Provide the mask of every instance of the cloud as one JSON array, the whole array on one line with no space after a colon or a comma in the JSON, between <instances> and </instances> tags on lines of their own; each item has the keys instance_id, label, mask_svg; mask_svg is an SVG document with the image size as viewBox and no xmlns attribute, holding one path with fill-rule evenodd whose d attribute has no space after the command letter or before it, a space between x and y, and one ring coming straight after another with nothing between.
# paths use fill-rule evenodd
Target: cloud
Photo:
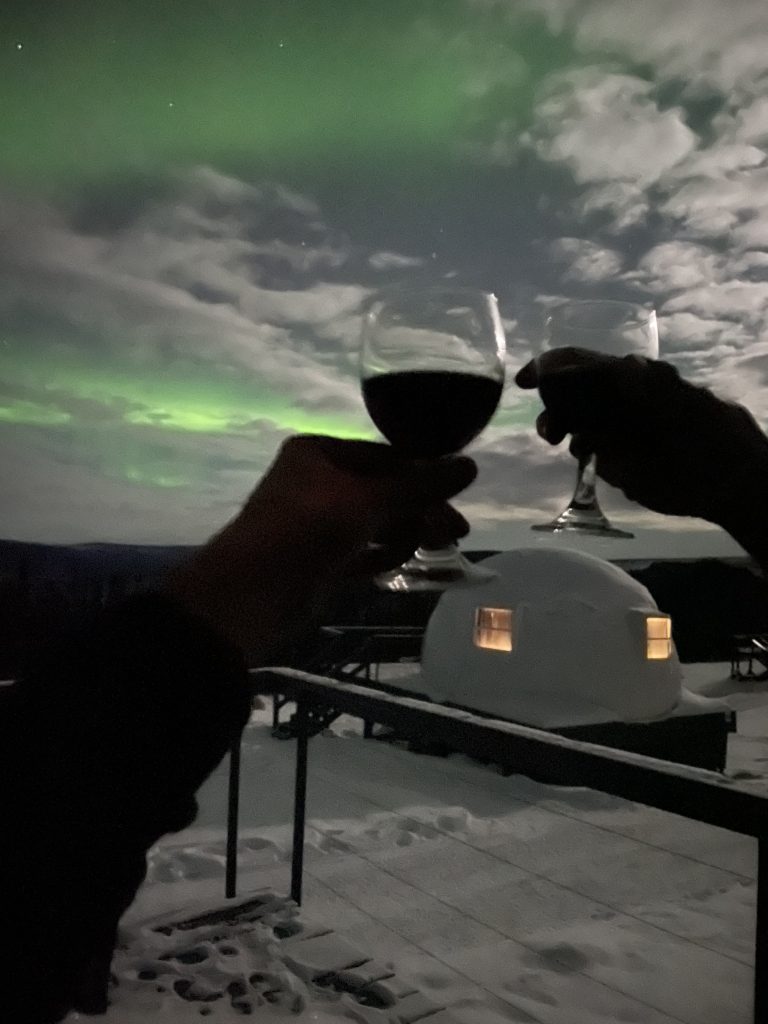
<instances>
[{"instance_id":1,"label":"cloud","mask_svg":"<svg viewBox=\"0 0 768 1024\"><path fill-rule=\"evenodd\" d=\"M0 380L0 406L11 407L23 405L62 414L62 419L70 419L78 422L91 424L120 423L127 414L143 411L147 408L140 403L132 401L120 396L115 396L106 401L76 395L64 389L51 387L34 388L17 381L12 384Z\"/></svg>"},{"instance_id":2,"label":"cloud","mask_svg":"<svg viewBox=\"0 0 768 1024\"><path fill-rule=\"evenodd\" d=\"M724 256L703 245L685 241L672 241L658 244L646 252L639 261L636 270L627 275L627 279L639 282L647 289L658 294L704 286L723 279L726 263Z\"/></svg>"},{"instance_id":3,"label":"cloud","mask_svg":"<svg viewBox=\"0 0 768 1024\"><path fill-rule=\"evenodd\" d=\"M670 5L664 0L597 2L593 0L533 1L525 6L544 14L555 31L572 33L574 44L593 65L548 77L536 109L538 122L530 136L541 158L570 166L577 181L587 186L575 202L579 214L609 213L616 233L646 222L649 216L659 215L677 229L701 238L728 237L731 244L747 249L768 246L766 145L768 141L768 77L764 72L768 25L763 2L748 0L730 6L715 0L690 0ZM606 65L605 53L650 65L651 81L623 74Z\"/></svg>"},{"instance_id":4,"label":"cloud","mask_svg":"<svg viewBox=\"0 0 768 1024\"><path fill-rule=\"evenodd\" d=\"M766 212L766 146L768 142L768 79L764 57L768 44L768 20L762 0L744 0L732 6L717 0L683 0L670 6L665 0L615 0L610 5L596 0L530 0L520 4L507 1L494 5L508 11L512 22L532 10L545 17L553 34L565 37L580 52L584 66L548 74L539 87L528 141L542 160L569 167L582 189L573 206L579 218L608 214L610 230L617 234L645 223L657 214L679 229L702 238L728 235L730 242L746 249L768 246L768 216ZM521 143L514 119L500 119L494 141L486 147L487 160L514 163ZM648 69L642 77L624 72L619 63L627 59Z\"/></svg>"},{"instance_id":5,"label":"cloud","mask_svg":"<svg viewBox=\"0 0 768 1024\"><path fill-rule=\"evenodd\" d=\"M685 122L680 108L660 109L654 96L654 85L640 78L595 67L585 67L552 75L546 82L536 106L536 123L531 133L533 148L543 160L565 163L571 167L578 183L624 181L646 187L654 182L691 152L696 143L696 136Z\"/></svg>"},{"instance_id":6,"label":"cloud","mask_svg":"<svg viewBox=\"0 0 768 1024\"><path fill-rule=\"evenodd\" d=\"M662 308L667 312L689 311L703 317L723 317L730 318L743 324L760 328L764 325L768 311L768 282L746 282L732 280L721 282L710 282L706 287L696 287L673 296L665 302Z\"/></svg>"},{"instance_id":7,"label":"cloud","mask_svg":"<svg viewBox=\"0 0 768 1024\"><path fill-rule=\"evenodd\" d=\"M766 189L768 185L768 167L758 167L743 170L717 179L694 177L673 186L659 204L659 213L683 227L688 233L703 237L725 236L745 248L755 248L755 241L750 239L755 223L760 224L764 219L768 204Z\"/></svg>"},{"instance_id":8,"label":"cloud","mask_svg":"<svg viewBox=\"0 0 768 1024\"><path fill-rule=\"evenodd\" d=\"M315 205L284 190L272 188L268 194L203 169L187 174L178 195L152 205L126 228L112 235L84 235L71 226L56 210L39 206L6 207L0 303L8 312L36 310L78 335L80 345L92 337L100 350L111 347L130 362L157 366L159 354L202 364L230 364L257 375L262 386L312 405L321 400L329 408L333 397L339 411L357 409L356 385L317 357L314 349L296 341L296 330L317 330L327 347L340 353L348 337L348 321L369 291L360 285L325 280L317 276L323 268L339 266L336 249L318 240L319 222ZM315 276L305 284L294 273L292 289L271 286L274 269L265 258L285 257L285 243L254 241L260 223L274 224L274 202L282 203L294 229L298 218L307 217L316 242L307 248L304 269L313 268ZM218 212L217 231L211 231L213 202ZM291 248L291 269L298 267ZM341 329L338 338L333 329L337 321Z\"/></svg>"},{"instance_id":9,"label":"cloud","mask_svg":"<svg viewBox=\"0 0 768 1024\"><path fill-rule=\"evenodd\" d=\"M359 307L370 289L354 272L344 279L351 248L343 236L324 225L317 203L279 186L256 187L208 169L190 169L161 197L151 197L118 224L49 204L9 198L0 209L0 310L3 316L4 357L0 381L1 463L6 481L0 535L66 541L95 539L145 541L197 540L221 524L223 507L231 513L272 459L283 436L295 429L360 433L369 428L351 355L359 336Z\"/></svg>"},{"instance_id":10,"label":"cloud","mask_svg":"<svg viewBox=\"0 0 768 1024\"><path fill-rule=\"evenodd\" d=\"M764 156L764 149L756 149L757 146L765 147L768 142L768 95L761 95L754 98L750 103L736 107L716 120L716 127L726 139L733 139L734 146L741 144L744 154L760 153ZM765 73L762 67L761 76Z\"/></svg>"},{"instance_id":11,"label":"cloud","mask_svg":"<svg viewBox=\"0 0 768 1024\"><path fill-rule=\"evenodd\" d=\"M699 242L662 242L644 254L635 270L625 276L656 296L659 313L660 349L663 357L672 359L684 375L715 390L723 396L743 401L748 398L759 415L766 407L765 402L751 390L737 387L733 375L734 360L750 350L768 325L768 281L760 279L762 272L768 265L768 254L751 252L739 256L720 252Z\"/></svg>"},{"instance_id":12,"label":"cloud","mask_svg":"<svg viewBox=\"0 0 768 1024\"><path fill-rule=\"evenodd\" d=\"M759 166L765 162L766 156L764 151L753 145L727 141L727 135L724 131L719 136L715 144L692 151L689 156L669 171L667 177L668 186L673 188L675 179L686 179L707 178L719 180L740 170L745 170Z\"/></svg>"},{"instance_id":13,"label":"cloud","mask_svg":"<svg viewBox=\"0 0 768 1024\"><path fill-rule=\"evenodd\" d=\"M549 249L550 255L563 266L564 279L585 282L599 282L615 277L622 269L623 259L620 253L613 249L603 247L586 239L570 237L562 237L551 243Z\"/></svg>"},{"instance_id":14,"label":"cloud","mask_svg":"<svg viewBox=\"0 0 768 1024\"><path fill-rule=\"evenodd\" d=\"M760 251L747 251L733 255L729 260L728 267L733 275L753 280L765 280L768 276L768 252Z\"/></svg>"},{"instance_id":15,"label":"cloud","mask_svg":"<svg viewBox=\"0 0 768 1024\"><path fill-rule=\"evenodd\" d=\"M596 213L606 213L610 215L609 231L620 233L645 221L651 209L651 203L645 189L633 182L621 181L613 181L604 184L588 187L575 202L575 206L581 218L587 218Z\"/></svg>"},{"instance_id":16,"label":"cloud","mask_svg":"<svg viewBox=\"0 0 768 1024\"><path fill-rule=\"evenodd\" d=\"M544 14L554 32L571 31L578 47L586 56L616 52L653 65L657 80L683 80L693 90L704 86L715 87L727 93L736 90L752 91L755 80L764 72L767 31L763 0L744 0L731 4L716 0L677 0L673 5L664 0L612 0L609 4L597 0L529 0L523 6Z\"/></svg>"},{"instance_id":17,"label":"cloud","mask_svg":"<svg viewBox=\"0 0 768 1024\"><path fill-rule=\"evenodd\" d=\"M421 258L405 256L397 253L383 251L372 254L369 258L368 263L377 270L404 269L423 265L425 261Z\"/></svg>"},{"instance_id":18,"label":"cloud","mask_svg":"<svg viewBox=\"0 0 768 1024\"><path fill-rule=\"evenodd\" d=\"M669 354L673 351L678 357L686 353L695 353L706 355L712 361L717 354L722 355L725 350L722 346L728 346L729 353L741 352L753 339L749 331L738 321L701 316L691 312L662 313L659 319L659 330L661 337L662 350Z\"/></svg>"},{"instance_id":19,"label":"cloud","mask_svg":"<svg viewBox=\"0 0 768 1024\"><path fill-rule=\"evenodd\" d=\"M684 0L671 6L664 0L599 2L595 0L533 0L522 7L545 16L552 32L574 44L582 66L546 75L536 94L529 144L540 159L569 171L579 188L559 217L568 223L567 238L589 240L585 247L574 241L555 240L549 251L560 263L560 278L541 291L562 292L569 279L597 287L613 283L609 257L602 276L601 252L614 252L624 271L615 276L625 286L651 298L659 311L661 355L672 360L684 374L726 396L746 402L761 419L768 416L762 383L763 361L760 346L768 331L768 79L765 58L768 24L764 3L752 0L730 6L715 0ZM505 4L512 20L519 15L521 5ZM571 264L583 254L588 263L580 269ZM591 256L597 261L594 280L589 279ZM642 65L642 77L626 69ZM513 153L511 133L505 152Z\"/></svg>"}]
</instances>

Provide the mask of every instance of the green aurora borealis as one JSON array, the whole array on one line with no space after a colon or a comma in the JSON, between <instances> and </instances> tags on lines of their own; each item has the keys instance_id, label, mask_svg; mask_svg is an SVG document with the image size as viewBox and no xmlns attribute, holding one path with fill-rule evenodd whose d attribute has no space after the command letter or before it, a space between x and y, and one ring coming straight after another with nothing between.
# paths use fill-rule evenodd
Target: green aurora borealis
<instances>
[{"instance_id":1,"label":"green aurora borealis","mask_svg":"<svg viewBox=\"0 0 768 1024\"><path fill-rule=\"evenodd\" d=\"M188 0L183 4L142 0L72 0L54 5L8 0L0 13L3 60L2 146L0 174L11 182L58 187L139 173L163 175L171 167L202 162L226 169L248 169L283 175L317 171L320 165L379 164L388 157L397 173L417 173L420 159L432 165L478 114L472 83L490 71L514 87L513 102L519 109L530 105L532 86L544 73L568 60L568 44L545 33L541 19L526 18L515 27L492 11L469 11L465 0L389 0L385 5L367 0L336 0L330 5L307 0ZM510 96L506 95L500 108L510 117Z\"/></svg>"},{"instance_id":2,"label":"green aurora borealis","mask_svg":"<svg viewBox=\"0 0 768 1024\"><path fill-rule=\"evenodd\" d=\"M537 349L547 303L564 295L652 300L659 310L662 353L699 382L744 399L761 422L768 422L759 352L742 366L745 348L768 329L768 244L764 244L766 138L759 130L768 81L754 43L768 27L761 0L698 5L693 46L682 0L343 0L4 0L0 8L0 466L7 498L0 506L0 537L176 541L203 537L237 506L292 431L375 438L360 395L355 359L361 304L383 284L452 282L496 291L507 324L512 372ZM573 470L566 457L543 452L532 432L539 401L510 386L477 454L482 473L469 493L475 527L487 513L487 542L506 528L507 508L532 518L558 510Z\"/></svg>"},{"instance_id":3,"label":"green aurora borealis","mask_svg":"<svg viewBox=\"0 0 768 1024\"><path fill-rule=\"evenodd\" d=\"M37 425L74 424L78 419L77 402L91 403L93 420L197 433L228 433L248 428L256 420L267 419L280 429L332 433L340 437L368 436L372 433L352 428L343 416L312 414L261 387L257 375L250 380L242 373L212 373L211 368L194 363L172 365L144 372L114 359L107 360L98 356L86 360L81 354L52 363L31 353L14 359L6 357L2 366L7 381L40 396L37 402L24 397L10 398L0 403L0 422Z\"/></svg>"},{"instance_id":4,"label":"green aurora borealis","mask_svg":"<svg viewBox=\"0 0 768 1024\"><path fill-rule=\"evenodd\" d=\"M162 198L180 169L201 163L250 180L286 180L298 186L336 180L354 196L371 189L370 203L377 204L376 188L406 172L415 195L434 190L436 167L449 194L459 170L451 146L478 113L469 83L488 64L508 65L522 104L530 101L530 87L504 42L491 42L483 19L469 22L464 2L380 3L338 0L330 7L310 0L253 3L248 0L192 0L184 5L152 2L81 2L47 5L10 1L0 11L4 103L0 109L0 182L17 194L57 201L65 210L92 201L107 218L136 192ZM265 420L279 430L331 433L343 437L375 437L364 413L317 411L304 407L301 394L273 390L257 378L207 360L137 361L112 336L72 345L72 326L62 322L62 338L49 318L39 332L28 326L20 338L6 331L0 354L0 424L71 431L73 445L95 450L94 430L112 434L112 453L97 460L111 475L124 462L120 447L134 451L125 480L181 487L200 476L186 458L170 469L164 457L161 471L149 445L142 460L142 430L218 435L242 432ZM540 21L529 21L528 48L533 53L546 39ZM551 40L540 61L555 60L562 45Z\"/></svg>"}]
</instances>

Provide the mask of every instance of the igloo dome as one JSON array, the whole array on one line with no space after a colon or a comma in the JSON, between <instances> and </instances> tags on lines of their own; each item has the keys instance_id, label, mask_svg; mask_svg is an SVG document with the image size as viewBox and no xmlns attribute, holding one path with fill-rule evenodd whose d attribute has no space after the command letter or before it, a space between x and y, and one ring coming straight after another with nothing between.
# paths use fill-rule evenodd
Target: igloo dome
<instances>
[{"instance_id":1,"label":"igloo dome","mask_svg":"<svg viewBox=\"0 0 768 1024\"><path fill-rule=\"evenodd\" d=\"M428 623L422 650L420 687L433 700L468 707L504 718L546 728L614 721L647 722L671 714L680 700L682 672L672 639L670 618L658 609L649 591L618 567L591 555L557 549L530 548L504 552L484 560L482 564L499 575L483 584L445 591Z\"/></svg>"}]
</instances>

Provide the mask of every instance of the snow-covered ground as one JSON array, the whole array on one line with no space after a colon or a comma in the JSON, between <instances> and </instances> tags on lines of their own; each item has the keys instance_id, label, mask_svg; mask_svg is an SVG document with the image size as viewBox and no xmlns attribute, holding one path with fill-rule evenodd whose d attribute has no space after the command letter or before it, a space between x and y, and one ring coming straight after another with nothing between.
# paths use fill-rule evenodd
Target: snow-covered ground
<instances>
[{"instance_id":1,"label":"snow-covered ground","mask_svg":"<svg viewBox=\"0 0 768 1024\"><path fill-rule=\"evenodd\" d=\"M255 924L211 924L169 936L152 930L157 921L223 905L224 833L227 768L226 761L200 792L200 816L193 827L162 842L151 854L148 880L125 921L108 1024L206 1020L220 1022L291 1017L323 1024L341 1020L409 1023L430 1013L433 1024L523 1022L582 1024L746 1024L751 1021L756 845L751 839L581 788L546 787L521 776L505 777L462 756L434 758L361 737L360 722L346 717L311 742L304 905L298 911L282 898L289 885L294 744L270 737L267 709L256 712L244 738L239 891L243 898L262 890L271 901ZM686 668L686 685L710 696L725 696L739 711L739 735L732 737L728 770L757 787L768 786L768 694L765 684L730 683L723 665ZM370 977L395 976L365 989L373 1001L311 983L312 967L349 965L361 959L370 963L348 971L351 990Z\"/></svg>"}]
</instances>

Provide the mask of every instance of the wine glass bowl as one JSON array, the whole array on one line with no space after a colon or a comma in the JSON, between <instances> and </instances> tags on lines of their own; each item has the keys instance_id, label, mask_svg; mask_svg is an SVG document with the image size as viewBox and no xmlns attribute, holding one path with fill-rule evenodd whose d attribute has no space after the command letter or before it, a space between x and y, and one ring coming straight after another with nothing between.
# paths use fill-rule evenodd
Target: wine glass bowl
<instances>
[{"instance_id":1,"label":"wine glass bowl","mask_svg":"<svg viewBox=\"0 0 768 1024\"><path fill-rule=\"evenodd\" d=\"M652 359L658 358L659 350L656 311L636 303L602 299L565 302L551 310L547 318L547 349L574 347L619 357L633 354ZM595 536L632 539L634 534L614 527L600 508L596 492L596 461L594 455L585 455L579 461L576 486L571 500L563 512L548 523L534 525L532 529L549 533L572 532Z\"/></svg>"},{"instance_id":2,"label":"wine glass bowl","mask_svg":"<svg viewBox=\"0 0 768 1024\"><path fill-rule=\"evenodd\" d=\"M465 288L438 287L427 289L390 289L375 296L364 315L360 361L362 394L369 415L384 437L402 454L410 458L434 458L457 453L478 436L494 414L503 390L505 371L505 337L494 295ZM376 579L379 586L392 590L441 590L451 585L488 579L488 572L471 565L454 546L439 550L420 548L405 565Z\"/></svg>"},{"instance_id":3,"label":"wine glass bowl","mask_svg":"<svg viewBox=\"0 0 768 1024\"><path fill-rule=\"evenodd\" d=\"M657 360L659 352L657 323L655 310L630 302L616 300L580 300L566 302L553 308L547 316L547 349L569 346L576 347L616 356L635 354Z\"/></svg>"}]
</instances>

